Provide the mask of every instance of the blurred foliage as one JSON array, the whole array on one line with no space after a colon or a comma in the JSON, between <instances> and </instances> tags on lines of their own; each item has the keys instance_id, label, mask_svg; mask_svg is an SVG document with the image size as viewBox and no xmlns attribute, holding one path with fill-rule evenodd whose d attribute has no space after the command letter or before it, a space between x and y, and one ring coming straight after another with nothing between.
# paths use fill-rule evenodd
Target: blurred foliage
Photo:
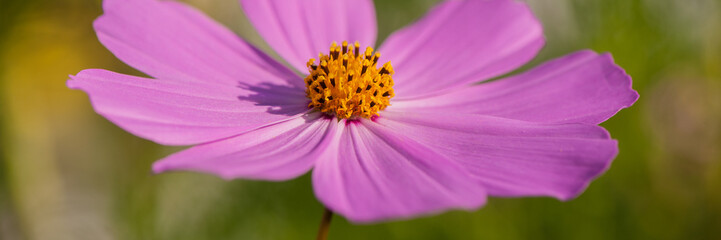
<instances>
[{"instance_id":1,"label":"blurred foliage","mask_svg":"<svg viewBox=\"0 0 721 240\"><path fill-rule=\"evenodd\" d=\"M160 146L125 132L93 112L85 94L65 88L66 76L87 68L102 68L134 75L141 74L114 58L95 38L91 22L102 13L100 0L3 0L0 4L0 215L0 239L313 239L323 209L313 195L309 176L285 182L224 181L212 176L194 173L149 174L150 165L153 161L180 149ZM453 211L436 216L370 225L352 225L339 216L335 218L329 235L334 239L721 239L721 10L720 0L527 0L545 26L548 46L523 70L552 58L585 48L612 53L617 63L631 75L642 98L632 108L624 110L603 125L620 143L620 153L610 170L593 183L585 193L575 200L563 202L548 198L491 199L485 207L475 212ZM380 39L420 17L437 1L429 0L376 0ZM190 4L201 9L252 43L271 52L244 17L236 0L188 0Z\"/></svg>"}]
</instances>

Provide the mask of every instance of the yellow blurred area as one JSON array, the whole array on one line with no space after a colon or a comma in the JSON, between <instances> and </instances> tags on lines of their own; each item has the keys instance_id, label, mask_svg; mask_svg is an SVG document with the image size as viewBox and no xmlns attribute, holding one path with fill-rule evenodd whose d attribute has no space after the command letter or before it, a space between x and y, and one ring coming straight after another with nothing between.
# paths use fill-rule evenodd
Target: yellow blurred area
<instances>
[{"instance_id":1,"label":"yellow blurred area","mask_svg":"<svg viewBox=\"0 0 721 240\"><path fill-rule=\"evenodd\" d=\"M60 19L61 15L51 19L35 12L27 12L18 16L21 20L7 32L2 54L2 88L4 154L9 191L18 223L24 229L3 229L10 239L18 239L22 233L29 239L78 239L71 234L73 228L84 223L68 219L80 219L86 216L68 208L68 201L75 196L69 196L71 186L66 182L61 169L65 163L60 162L62 152L67 152L76 143L82 143L83 136L76 134L87 129L84 123L92 114L85 108L77 107L86 105L87 98L67 91L64 82L68 69L81 68L92 64L97 55L92 55L93 51L86 51L89 45L98 45L88 41L87 32ZM77 151L81 146L75 146Z\"/></svg>"}]
</instances>

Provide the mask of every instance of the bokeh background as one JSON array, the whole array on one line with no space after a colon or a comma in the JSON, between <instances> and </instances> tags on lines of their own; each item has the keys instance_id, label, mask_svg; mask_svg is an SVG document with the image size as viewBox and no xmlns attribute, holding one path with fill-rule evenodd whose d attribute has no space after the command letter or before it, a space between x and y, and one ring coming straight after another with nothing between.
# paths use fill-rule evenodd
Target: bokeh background
<instances>
[{"instance_id":1,"label":"bokeh background","mask_svg":"<svg viewBox=\"0 0 721 240\"><path fill-rule=\"evenodd\" d=\"M149 174L152 161L180 149L161 146L133 136L94 113L84 92L66 89L66 77L87 68L102 68L129 74L141 74L119 61L96 40L91 23L101 12L101 0L1 0L0 8L0 239L313 239L323 208L313 196L309 175L288 182L225 181L213 176L194 173ZM562 202L550 198L492 199L483 209L473 212L454 211L431 217L369 225L352 225L340 216L335 218L330 231L330 239L721 239L721 0L527 0L545 27L547 46L527 67L581 49L611 52L617 61L634 79L633 86L642 96L637 103L603 124L620 143L620 154L608 172L593 183L585 193L575 200ZM419 18L437 1L429 0L376 0L380 41L395 30ZM199 8L257 46L269 50L245 18L236 0L188 0L189 4Z\"/></svg>"}]
</instances>

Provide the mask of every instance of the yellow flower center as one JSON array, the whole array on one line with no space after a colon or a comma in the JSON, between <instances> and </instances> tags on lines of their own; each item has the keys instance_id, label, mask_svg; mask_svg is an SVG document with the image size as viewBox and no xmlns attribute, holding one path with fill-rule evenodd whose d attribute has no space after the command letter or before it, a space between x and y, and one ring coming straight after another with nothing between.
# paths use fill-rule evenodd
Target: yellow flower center
<instances>
[{"instance_id":1,"label":"yellow flower center","mask_svg":"<svg viewBox=\"0 0 721 240\"><path fill-rule=\"evenodd\" d=\"M340 119L345 119L361 117L368 118L378 115L378 111L385 109L390 103L390 99L394 96L392 75L395 73L389 61L380 68L376 68L380 53L373 53L372 47L367 47L364 53L360 53L360 46L357 41L350 49L346 40L340 47L333 41L328 55L319 53L319 61L317 65L315 59L310 59L307 64L310 74L304 79L306 84L306 95L311 101L309 106L328 114L334 115Z\"/></svg>"}]
</instances>

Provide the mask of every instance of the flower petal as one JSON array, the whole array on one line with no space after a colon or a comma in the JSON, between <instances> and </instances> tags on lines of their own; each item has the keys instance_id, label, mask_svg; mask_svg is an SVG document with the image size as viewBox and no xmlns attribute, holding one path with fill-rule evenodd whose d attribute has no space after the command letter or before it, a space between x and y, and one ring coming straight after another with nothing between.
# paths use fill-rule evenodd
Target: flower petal
<instances>
[{"instance_id":1,"label":"flower petal","mask_svg":"<svg viewBox=\"0 0 721 240\"><path fill-rule=\"evenodd\" d=\"M218 175L226 179L243 178L271 180L285 180L297 177L311 169L319 154L325 150L331 141L329 126L335 119L324 117L319 111L305 115L301 118L297 118L265 127L226 139L204 144L176 153L154 163L153 172L158 173L173 170L184 170L204 172Z\"/></svg>"},{"instance_id":2,"label":"flower petal","mask_svg":"<svg viewBox=\"0 0 721 240\"><path fill-rule=\"evenodd\" d=\"M306 62L311 58L317 58L318 54L322 52L327 53L331 44L334 40L339 44L346 39L350 44L358 40L362 46L374 46L377 32L374 6L372 0L286 0L282 1L270 0L241 0L242 6L247 16L260 34L276 52L298 70L304 73L307 72Z\"/></svg>"},{"instance_id":3,"label":"flower petal","mask_svg":"<svg viewBox=\"0 0 721 240\"><path fill-rule=\"evenodd\" d=\"M551 196L563 200L574 198L582 192L590 182L606 170L618 152L617 141L611 139L605 129L594 125L576 124L544 124L471 114L443 114L396 112L388 111L375 121L391 129L397 134L403 134L410 138L422 143L462 166L481 182L491 196L511 197L520 196Z\"/></svg>"},{"instance_id":4,"label":"flower petal","mask_svg":"<svg viewBox=\"0 0 721 240\"><path fill-rule=\"evenodd\" d=\"M474 86L433 97L394 102L392 107L406 111L449 112L474 113L535 122L558 123L581 123L598 124L613 116L621 109L631 106L639 97L638 93L631 88L631 79L613 60L609 54L599 54L589 50L577 52L548 62L520 75Z\"/></svg>"},{"instance_id":5,"label":"flower petal","mask_svg":"<svg viewBox=\"0 0 721 240\"><path fill-rule=\"evenodd\" d=\"M285 86L265 85L249 87L236 87L196 83L178 80L171 81L130 76L103 70L83 70L66 83L70 88L83 90L88 93L96 112L133 134L162 144L173 145L186 145L207 142L234 135L274 122L284 120L308 111L307 104L303 91Z\"/></svg>"},{"instance_id":6,"label":"flower petal","mask_svg":"<svg viewBox=\"0 0 721 240\"><path fill-rule=\"evenodd\" d=\"M223 83L235 86L239 82L254 84L262 82L270 82L276 84L291 84L302 88L303 82L296 74L246 42L230 31L198 11L181 3L170 1L144 0L103 0L104 14L93 23L100 41L120 59L131 66L156 78L179 79L189 81Z\"/></svg>"},{"instance_id":7,"label":"flower petal","mask_svg":"<svg viewBox=\"0 0 721 240\"><path fill-rule=\"evenodd\" d=\"M468 0L466 1L445 1L433 9L420 21L391 35L380 49L382 56L381 62L391 61L396 72L394 76L396 97L400 99L426 95L488 79L510 71L532 59L544 44L542 28L525 3L506 0Z\"/></svg>"},{"instance_id":8,"label":"flower petal","mask_svg":"<svg viewBox=\"0 0 721 240\"><path fill-rule=\"evenodd\" d=\"M452 208L475 209L486 203L486 195L482 186L471 178L467 173L453 162L422 146L371 121L353 122L344 121L334 124L333 129L335 133L333 144L328 147L328 151L318 159L313 172L313 183L316 196L330 209L341 214L353 222L368 222L391 219L404 218L435 213Z\"/></svg>"}]
</instances>

